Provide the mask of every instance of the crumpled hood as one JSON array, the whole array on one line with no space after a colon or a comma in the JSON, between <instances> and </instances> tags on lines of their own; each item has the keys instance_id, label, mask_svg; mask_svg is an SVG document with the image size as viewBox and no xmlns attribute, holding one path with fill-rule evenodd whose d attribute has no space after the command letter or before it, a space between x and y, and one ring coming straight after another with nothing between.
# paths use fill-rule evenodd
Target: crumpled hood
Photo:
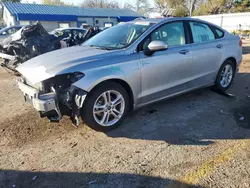
<instances>
[{"instance_id":1,"label":"crumpled hood","mask_svg":"<svg viewBox=\"0 0 250 188\"><path fill-rule=\"evenodd\" d=\"M68 48L62 49L47 53L34 58L24 63L17 67L17 71L19 72L33 84L37 83L55 76L56 75L67 73L63 70L65 70L76 65L83 64L100 59L102 59L106 56L111 56L115 53L111 51L104 50L83 46L76 46Z\"/></svg>"}]
</instances>

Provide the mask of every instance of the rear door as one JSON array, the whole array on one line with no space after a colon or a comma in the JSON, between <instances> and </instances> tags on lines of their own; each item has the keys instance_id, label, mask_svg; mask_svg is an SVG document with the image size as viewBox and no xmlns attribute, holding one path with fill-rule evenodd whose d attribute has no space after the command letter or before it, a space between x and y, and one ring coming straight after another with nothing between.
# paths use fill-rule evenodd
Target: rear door
<instances>
[{"instance_id":1,"label":"rear door","mask_svg":"<svg viewBox=\"0 0 250 188\"><path fill-rule=\"evenodd\" d=\"M190 80L191 78L190 87L195 88L202 86L210 85L213 84L220 66L222 59L224 51L223 40L223 33L220 33L220 38L213 27L205 23L197 21L190 21L189 24L192 35L192 43L191 48L193 56L193 61L192 66L190 70L191 74Z\"/></svg>"}]
</instances>

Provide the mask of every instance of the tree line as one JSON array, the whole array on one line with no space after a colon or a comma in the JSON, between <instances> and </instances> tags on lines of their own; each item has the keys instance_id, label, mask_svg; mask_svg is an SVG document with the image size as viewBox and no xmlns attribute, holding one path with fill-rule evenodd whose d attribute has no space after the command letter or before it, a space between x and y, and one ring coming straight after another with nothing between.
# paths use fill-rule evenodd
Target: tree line
<instances>
[{"instance_id":1,"label":"tree line","mask_svg":"<svg viewBox=\"0 0 250 188\"><path fill-rule=\"evenodd\" d=\"M250 11L250 0L154 0L154 5L150 5L149 0L135 0L134 4L125 3L122 7L117 1L99 0L83 0L80 5L81 7L100 8L121 8L128 9L136 11L141 14L147 16L151 12L160 12L166 9L175 9L174 16L193 16L206 15L226 13L246 12ZM61 0L43 0L43 4L53 5L57 5L72 6L73 4L66 3ZM20 2L20 0L2 0L2 2L10 1L13 2Z\"/></svg>"},{"instance_id":2,"label":"tree line","mask_svg":"<svg viewBox=\"0 0 250 188\"><path fill-rule=\"evenodd\" d=\"M249 6L250 8L250 0L155 0L155 3L159 10L163 8L170 7L176 9L175 14L177 16L192 16L207 15L218 14L227 13L246 12L250 11Z\"/></svg>"}]
</instances>

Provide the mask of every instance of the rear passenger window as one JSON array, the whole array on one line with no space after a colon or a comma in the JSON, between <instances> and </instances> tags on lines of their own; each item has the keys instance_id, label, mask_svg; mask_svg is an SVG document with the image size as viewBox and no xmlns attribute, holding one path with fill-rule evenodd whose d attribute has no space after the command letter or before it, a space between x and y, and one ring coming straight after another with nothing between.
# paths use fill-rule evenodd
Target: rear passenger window
<instances>
[{"instance_id":1,"label":"rear passenger window","mask_svg":"<svg viewBox=\"0 0 250 188\"><path fill-rule=\"evenodd\" d=\"M224 32L218 29L215 29L216 34L217 32L218 38L223 38L224 34Z\"/></svg>"},{"instance_id":2,"label":"rear passenger window","mask_svg":"<svg viewBox=\"0 0 250 188\"><path fill-rule=\"evenodd\" d=\"M210 41L215 40L215 36L213 32L207 24L200 23L198 22L190 22L190 25L193 37L193 41L194 43L198 43Z\"/></svg>"}]
</instances>

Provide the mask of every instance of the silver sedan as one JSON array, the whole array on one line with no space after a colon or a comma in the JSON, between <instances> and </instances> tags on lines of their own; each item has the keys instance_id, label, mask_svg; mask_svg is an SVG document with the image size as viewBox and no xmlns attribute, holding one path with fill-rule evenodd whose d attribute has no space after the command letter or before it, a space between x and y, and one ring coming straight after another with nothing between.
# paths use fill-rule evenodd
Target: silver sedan
<instances>
[{"instance_id":1,"label":"silver sedan","mask_svg":"<svg viewBox=\"0 0 250 188\"><path fill-rule=\"evenodd\" d=\"M79 117L82 117L86 124L97 130L108 131L120 125L130 111L151 103L200 88L213 86L222 91L227 90L232 83L235 75L242 60L242 43L239 37L232 35L218 26L200 20L188 18L168 18L164 19L158 19L138 20L126 23L122 23L102 32L90 39L81 46L68 48L41 55L22 64L17 69L23 76L18 82L19 87L27 100L31 99L34 107L43 117L47 117L52 121L59 121L63 115L70 115L75 125L79 125Z\"/></svg>"}]
</instances>

